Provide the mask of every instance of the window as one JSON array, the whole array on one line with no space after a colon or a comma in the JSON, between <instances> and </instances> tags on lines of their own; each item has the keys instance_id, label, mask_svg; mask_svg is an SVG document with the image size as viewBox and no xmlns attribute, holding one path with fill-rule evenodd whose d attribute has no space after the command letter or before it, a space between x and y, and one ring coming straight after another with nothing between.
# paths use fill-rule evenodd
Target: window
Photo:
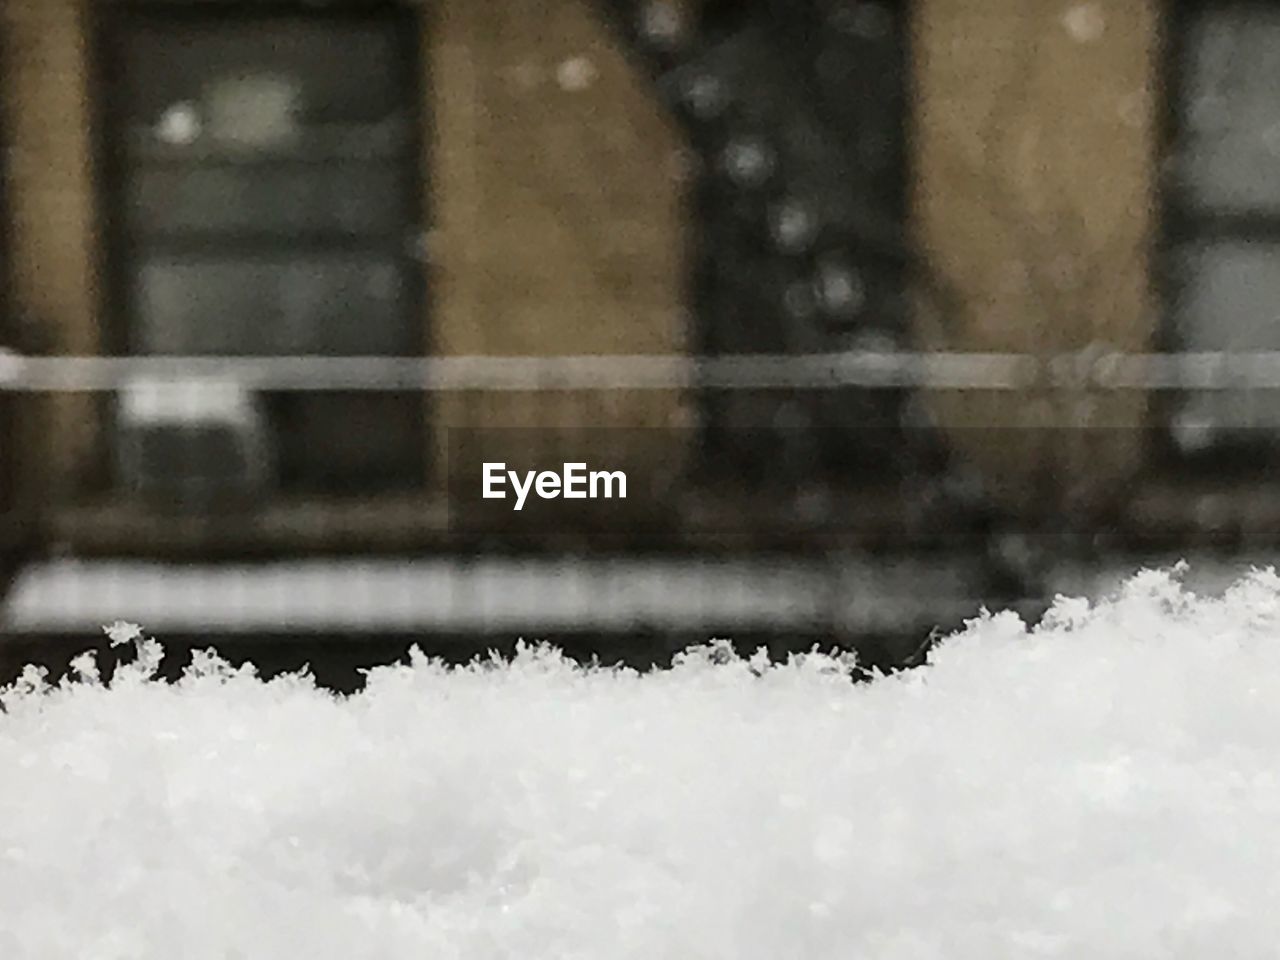
<instances>
[{"instance_id":1,"label":"window","mask_svg":"<svg viewBox=\"0 0 1280 960\"><path fill-rule=\"evenodd\" d=\"M1263 2L1180 3L1175 9L1173 70L1169 89L1173 118L1167 205L1173 255L1169 271L1173 347L1193 351L1280 350L1280 95L1280 6ZM1274 394L1252 396L1243 392L1204 392L1180 399L1173 417L1174 439L1188 450L1217 446L1217 442L1264 436L1274 441L1280 431L1280 406Z\"/></svg>"},{"instance_id":2,"label":"window","mask_svg":"<svg viewBox=\"0 0 1280 960\"><path fill-rule=\"evenodd\" d=\"M415 18L401 8L375 4L327 7L183 4L130 7L110 24L107 150L119 345L129 352L145 354L282 355L403 355L421 352L424 339L417 245L420 174ZM349 397L295 395L266 398L282 483L301 488L409 481L419 475L423 441L419 396L371 394ZM362 444L349 443L355 417Z\"/></svg>"}]
</instances>

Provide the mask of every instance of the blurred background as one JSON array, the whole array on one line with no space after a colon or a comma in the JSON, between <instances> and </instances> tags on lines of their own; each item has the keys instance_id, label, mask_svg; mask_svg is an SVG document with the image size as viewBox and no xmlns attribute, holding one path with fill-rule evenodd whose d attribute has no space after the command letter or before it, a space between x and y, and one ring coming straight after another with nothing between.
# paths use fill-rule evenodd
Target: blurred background
<instances>
[{"instance_id":1,"label":"blurred background","mask_svg":"<svg viewBox=\"0 0 1280 960\"><path fill-rule=\"evenodd\" d=\"M659 664L688 643L727 636L746 649L852 648L881 668L919 661L928 638L989 606L1036 616L1057 592L1096 594L1142 563L1193 559L1192 577L1213 580L1279 552L1280 504L1272 479L1280 426L1280 8L1268 3L1159 0L436 0L430 3L140 0L3 0L0 21L3 279L0 346L0 682L31 660L59 670L116 618L137 622L166 642L174 670L195 646L281 670L310 663L322 681L345 689L413 644L452 660L543 638L582 658ZM523 472L575 462L628 474L626 500L537 503L522 511L478 495L486 460Z\"/></svg>"}]
</instances>

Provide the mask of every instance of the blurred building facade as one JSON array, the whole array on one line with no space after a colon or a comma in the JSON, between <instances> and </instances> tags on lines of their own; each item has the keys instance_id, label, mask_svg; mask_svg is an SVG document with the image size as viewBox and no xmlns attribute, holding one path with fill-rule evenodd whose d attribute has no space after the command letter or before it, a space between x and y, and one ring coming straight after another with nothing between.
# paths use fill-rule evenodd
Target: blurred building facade
<instances>
[{"instance_id":1,"label":"blurred building facade","mask_svg":"<svg viewBox=\"0 0 1280 960\"><path fill-rule=\"evenodd\" d=\"M2 13L8 344L31 356L471 357L805 355L908 350L1038 355L1280 347L1262 291L1277 275L1268 218L1280 205L1276 176L1238 168L1247 156L1276 168L1267 96L1276 67L1261 38L1280 36L1280 17L1266 5L1139 1L1029 4L1018 0L758 0L437 0L432 3L6 0ZM675 503L689 458L744 422L820 437L818 460L847 448L858 482L836 509L862 513L842 531L882 543L924 524L891 444L859 452L881 423L892 438L922 422L1003 507L1045 523L1075 512L1111 529L1221 531L1237 507L1266 515L1266 491L1229 496L1150 474L1158 438L1182 421L1268 428L1258 404L1189 409L1146 394L1036 380L1017 390L925 386L918 390L703 391L684 383L667 389L288 391L192 402L182 454L206 458L202 478L246 455L233 444L196 441L201 423L239 423L271 467L238 508L176 516L139 496L168 441L130 436L178 405L143 382L117 391L50 390L10 397L7 499L21 523L38 503L41 538L75 554L250 556L278 551L389 551L448 546L457 526L444 501L460 434L500 454L512 428L626 432L632 439L614 455L644 474L651 505ZM748 526L768 515L769 497L718 505ZM809 463L776 443L756 459ZM1243 60L1230 55L1245 42L1264 44Z\"/></svg>"},{"instance_id":2,"label":"blurred building facade","mask_svg":"<svg viewBox=\"0 0 1280 960\"><path fill-rule=\"evenodd\" d=\"M676 138L656 99L587 4L399 5L17 3L5 5L5 91L9 127L10 267L16 344L26 352L46 354L387 355L665 353L681 349L683 224ZM424 411L422 396L354 395L282 401L270 412L286 485L301 491L387 493L388 520L369 504L363 514L381 528L421 527L420 511L394 508L425 483L433 441L452 421L447 399ZM98 397L60 395L27 404L21 459L27 487L69 503L110 486L115 415ZM590 415L599 425L667 423L679 398L621 397ZM520 426L536 408L525 400L493 397L467 406L474 425Z\"/></svg>"}]
</instances>

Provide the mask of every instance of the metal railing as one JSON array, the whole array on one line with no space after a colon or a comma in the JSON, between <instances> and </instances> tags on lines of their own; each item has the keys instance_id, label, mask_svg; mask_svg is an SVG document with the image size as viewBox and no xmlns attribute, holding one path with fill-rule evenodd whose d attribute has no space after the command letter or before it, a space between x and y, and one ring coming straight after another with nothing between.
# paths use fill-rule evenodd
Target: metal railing
<instances>
[{"instance_id":1,"label":"metal railing","mask_svg":"<svg viewBox=\"0 0 1280 960\"><path fill-rule=\"evenodd\" d=\"M233 378L250 388L277 391L376 391L418 389L442 392L475 390L520 391L594 389L798 389L842 386L863 389L933 388L938 389L1021 390L1038 385L1099 390L1280 390L1280 351L1238 352L1130 353L1093 348L1050 355L1008 352L853 351L811 354L713 356L639 355L392 357L264 356L30 356L0 349L0 392L102 391L116 389L132 378Z\"/></svg>"}]
</instances>

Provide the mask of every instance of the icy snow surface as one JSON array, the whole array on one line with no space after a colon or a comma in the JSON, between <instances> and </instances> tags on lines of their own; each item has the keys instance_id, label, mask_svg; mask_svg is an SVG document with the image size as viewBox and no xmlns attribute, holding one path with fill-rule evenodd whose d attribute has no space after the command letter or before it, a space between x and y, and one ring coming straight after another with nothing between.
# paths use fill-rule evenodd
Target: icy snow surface
<instances>
[{"instance_id":1,"label":"icy snow surface","mask_svg":"<svg viewBox=\"0 0 1280 960\"><path fill-rule=\"evenodd\" d=\"M1009 614L979 619L935 649L931 666L864 684L849 683L839 662L813 655L779 666L735 660L713 647L692 651L672 670L647 674L575 668L547 649L525 649L514 661L451 669L427 661L373 672L366 693L338 700L296 676L266 683L207 658L176 687L147 680L156 645L139 643L139 665L103 687L84 658L85 682L45 690L35 675L4 695L0 745L0 958L29 958L646 958L842 958L1272 958L1280 939L1280 579L1272 572L1253 573L1218 598L1195 598L1172 573L1143 572L1102 603L1063 599L1034 631Z\"/></svg>"}]
</instances>

